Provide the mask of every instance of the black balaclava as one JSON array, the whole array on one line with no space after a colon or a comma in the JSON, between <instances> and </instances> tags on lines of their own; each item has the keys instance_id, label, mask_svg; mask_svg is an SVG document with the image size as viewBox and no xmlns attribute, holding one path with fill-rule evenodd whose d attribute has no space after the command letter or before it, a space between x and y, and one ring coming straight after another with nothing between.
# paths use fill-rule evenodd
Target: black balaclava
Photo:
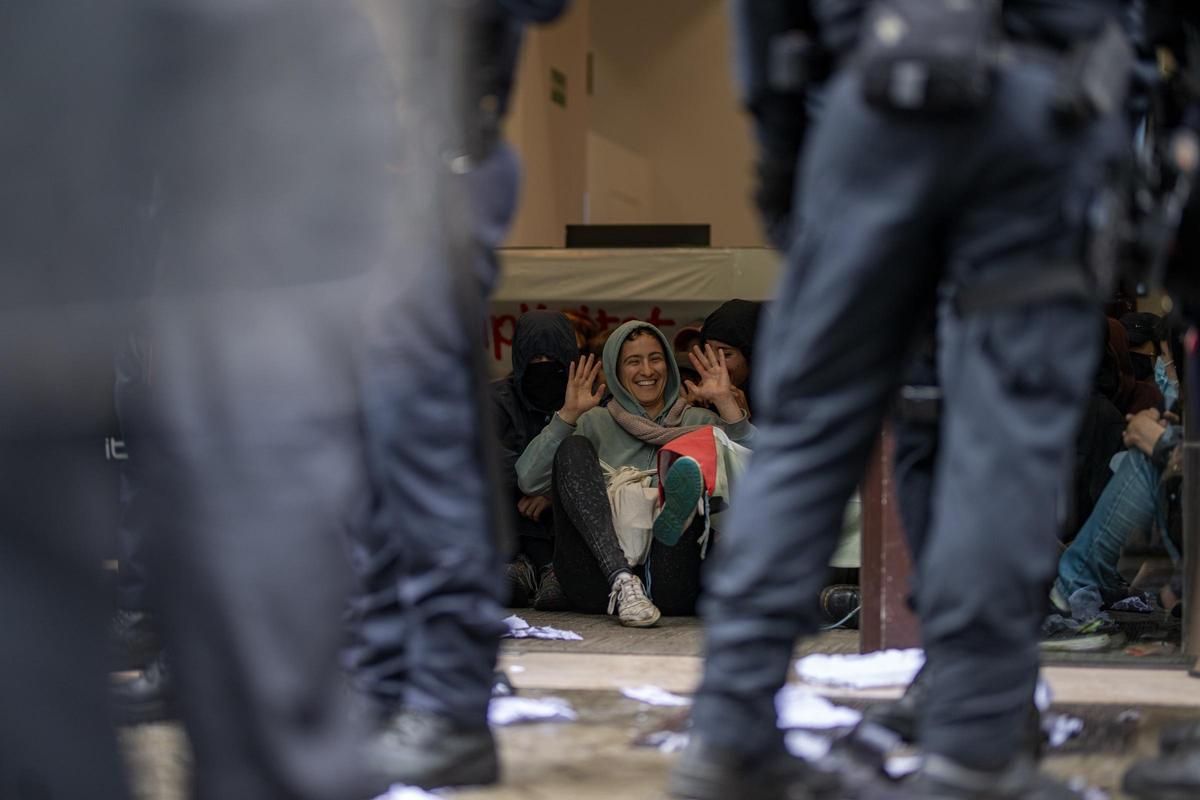
<instances>
[{"instance_id":1,"label":"black balaclava","mask_svg":"<svg viewBox=\"0 0 1200 800\"><path fill-rule=\"evenodd\" d=\"M527 365L521 382L521 393L526 401L532 408L548 414L560 409L564 401L568 375L567 367L556 361L533 363Z\"/></svg>"},{"instance_id":2,"label":"black balaclava","mask_svg":"<svg viewBox=\"0 0 1200 800\"><path fill-rule=\"evenodd\" d=\"M569 364L579 358L574 330L564 315L556 311L539 310L526 313L518 319L514 333L512 354L513 376L517 394L524 406L546 414L552 413L561 407L564 399ZM535 364L531 361L540 356L548 356L552 361Z\"/></svg>"}]
</instances>

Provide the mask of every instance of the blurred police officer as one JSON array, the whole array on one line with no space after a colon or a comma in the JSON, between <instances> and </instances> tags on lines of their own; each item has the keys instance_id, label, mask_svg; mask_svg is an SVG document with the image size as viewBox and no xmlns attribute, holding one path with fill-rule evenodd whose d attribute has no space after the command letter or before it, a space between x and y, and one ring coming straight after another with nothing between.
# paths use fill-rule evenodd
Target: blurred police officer
<instances>
[{"instance_id":1,"label":"blurred police officer","mask_svg":"<svg viewBox=\"0 0 1200 800\"><path fill-rule=\"evenodd\" d=\"M121 798L123 780L106 708L99 537L93 536L94 509L106 503L96 412L112 402L111 353L147 284L132 225L153 165L160 166L172 197L146 330L156 344L152 389L139 413L139 462L155 515L150 569L184 699L196 796L336 800L367 797L381 787L364 769L365 727L344 700L337 664L340 615L348 584L336 528L364 472L354 358L366 274L385 251L394 141L390 102L368 27L342 4L321 0L200 3L192 0L104 4L103 8L52 1L6 4L0 14L3 103L0 154L7 175L0 199L0 362L7 386L0 404L4 482L0 588L7 648L0 670L0 796Z\"/></svg>"},{"instance_id":2,"label":"blurred police officer","mask_svg":"<svg viewBox=\"0 0 1200 800\"><path fill-rule=\"evenodd\" d=\"M925 305L937 301L937 370L944 380L940 446L917 596L927 654L930 689L919 727L926 765L902 795L925 798L1059 797L1065 790L1041 778L1020 745L1038 668L1037 632L1056 559L1055 506L1095 360L1093 285L1082 262L1085 208L1123 140L1115 112L1128 84L1129 44L1112 26L1120 3L1085 0L885 0L814 0L808 3L738 3L746 102L758 121L761 202L776 240L787 245L788 266L762 335L769 355L756 376L763 435L708 578L706 670L693 715L694 734L669 783L675 797L789 797L788 789L829 787L786 757L775 724L774 695L785 679L795 638L817 627L805 611L822 585L843 505L860 479ZM819 119L806 120L806 79L827 70ZM1091 86L1077 79L1076 62L1099 79Z\"/></svg>"},{"instance_id":3,"label":"blurred police officer","mask_svg":"<svg viewBox=\"0 0 1200 800\"><path fill-rule=\"evenodd\" d=\"M373 492L367 520L353 529L353 555L362 588L350 612L354 638L347 657L357 683L373 697L386 724L374 753L377 764L398 782L426 787L485 784L498 780L499 764L487 716L506 597L503 569L508 499L500 497L495 474L498 462L486 399L487 379L479 332L487 298L499 275L494 249L505 238L516 204L519 167L514 152L502 141L500 128L509 100L524 25L556 19L567 0L479 0L453 4L386 1L372 4L384 36L403 36L395 24L397 13L429 13L433 26L466 35L466 72L450 97L426 96L431 107L415 110L420 115L452 113L461 136L432 142L421 136L407 137L425 149L407 153L420 164L434 164L450 179L445 200L433 213L414 207L405 217L451 227L450 240L464 246L440 247L411 224L401 233L396 263L407 266L388 275L373 292L364 369L364 398ZM429 81L427 72L400 70L400 83ZM413 109L401 109L405 135L413 132ZM402 160L408 186L419 176ZM411 44L419 52L428 43Z\"/></svg>"}]
</instances>

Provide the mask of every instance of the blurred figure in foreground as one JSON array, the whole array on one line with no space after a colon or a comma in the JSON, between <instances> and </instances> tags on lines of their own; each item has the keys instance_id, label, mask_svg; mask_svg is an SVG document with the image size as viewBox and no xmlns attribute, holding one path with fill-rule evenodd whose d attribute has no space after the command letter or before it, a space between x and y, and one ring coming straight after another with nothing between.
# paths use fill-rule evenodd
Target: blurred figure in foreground
<instances>
[{"instance_id":1,"label":"blurred figure in foreground","mask_svg":"<svg viewBox=\"0 0 1200 800\"><path fill-rule=\"evenodd\" d=\"M815 631L815 614L805 614L825 577L843 508L864 468L921 317L913 311L938 300L937 372L943 379L942 431L917 595L931 686L919 716L925 764L910 784L862 789L913 798L1053 798L1071 794L1039 775L1023 739L1038 672L1037 632L1056 558L1055 507L1095 361L1093 284L1078 257L1084 237L1084 202L1120 148L1119 110L1128 81L1129 44L1114 28L1119 4L1077 0L943 3L898 0L889 2L738 3L743 79L760 138L760 204L774 240L787 247L789 266L764 324L753 400L761 437L706 585L707 657L690 743L673 772L668 790L678 798L785 797L831 789L829 778L788 757L775 722L774 696L786 678L795 637ZM1073 46L1088 47L1113 68L1114 86L1098 108L1086 105L1057 68ZM809 121L806 91L824 69L820 117ZM1032 56L990 60L993 45Z\"/></svg>"},{"instance_id":2,"label":"blurred figure in foreground","mask_svg":"<svg viewBox=\"0 0 1200 800\"><path fill-rule=\"evenodd\" d=\"M566 0L476 0L460 3L389 0L372 4L373 16L389 51L426 55L426 62L401 64L394 73L403 97L417 97L418 105L401 107L401 129L406 148L400 163L408 200L397 255L372 289L362 383L372 488L369 512L352 526L354 558L361 586L351 610L353 640L346 656L356 683L373 698L383 731L372 750L372 762L395 781L427 788L494 783L499 778L499 762L487 718L500 635L505 631L503 554L510 545L508 498L500 491L499 462L488 405L485 362L476 332L500 269L493 249L505 238L516 204L519 164L501 135L524 24L551 21L563 10ZM445 52L466 43L462 69L447 79L431 80L429 70ZM442 36L425 36L409 19L416 7ZM428 117L451 122L442 138L428 137ZM441 201L427 205L422 183L431 179Z\"/></svg>"}]
</instances>

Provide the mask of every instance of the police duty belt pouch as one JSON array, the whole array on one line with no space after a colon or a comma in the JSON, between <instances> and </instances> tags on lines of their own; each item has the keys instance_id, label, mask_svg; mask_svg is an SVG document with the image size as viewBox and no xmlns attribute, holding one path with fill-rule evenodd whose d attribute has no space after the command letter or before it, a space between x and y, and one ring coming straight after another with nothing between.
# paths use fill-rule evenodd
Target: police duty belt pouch
<instances>
[{"instance_id":1,"label":"police duty belt pouch","mask_svg":"<svg viewBox=\"0 0 1200 800\"><path fill-rule=\"evenodd\" d=\"M993 88L997 49L1003 33L1000 0L876 0L868 10L855 59L861 72L863 96L866 102L876 108L892 111L931 115L973 111L986 105Z\"/></svg>"}]
</instances>

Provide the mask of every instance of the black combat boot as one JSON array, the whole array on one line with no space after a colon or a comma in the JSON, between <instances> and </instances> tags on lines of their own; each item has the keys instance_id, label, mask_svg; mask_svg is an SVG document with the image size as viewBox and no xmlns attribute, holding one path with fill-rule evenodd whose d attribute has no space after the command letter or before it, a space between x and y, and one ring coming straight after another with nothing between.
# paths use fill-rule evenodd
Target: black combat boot
<instances>
[{"instance_id":1,"label":"black combat boot","mask_svg":"<svg viewBox=\"0 0 1200 800\"><path fill-rule=\"evenodd\" d=\"M392 782L427 789L447 787L492 785L499 780L499 762L492 732L486 723L470 726L459 724L443 715L427 711L408 709L394 714L370 749L371 767Z\"/></svg>"},{"instance_id":2,"label":"black combat boot","mask_svg":"<svg viewBox=\"0 0 1200 800\"><path fill-rule=\"evenodd\" d=\"M920 771L910 778L898 784L880 780L874 787L856 792L855 800L1082 800L1081 795L1060 782L1038 772L1035 762L1023 754L1005 769L993 771L971 769L942 756L928 755Z\"/></svg>"},{"instance_id":3,"label":"black combat boot","mask_svg":"<svg viewBox=\"0 0 1200 800\"><path fill-rule=\"evenodd\" d=\"M928 673L923 666L914 677L901 698L893 702L876 705L869 708L864 713L863 723L872 723L883 727L895 733L906 743L915 743L917 736L917 723L920 708L928 695Z\"/></svg>"},{"instance_id":4,"label":"black combat boot","mask_svg":"<svg viewBox=\"0 0 1200 800\"><path fill-rule=\"evenodd\" d=\"M802 760L789 754L782 746L765 753L750 754L717 746L694 734L672 770L668 782L667 792L670 797L682 800L732 800L736 798L753 798L757 800L821 800L838 798L839 781L833 774L820 772Z\"/></svg>"}]
</instances>

